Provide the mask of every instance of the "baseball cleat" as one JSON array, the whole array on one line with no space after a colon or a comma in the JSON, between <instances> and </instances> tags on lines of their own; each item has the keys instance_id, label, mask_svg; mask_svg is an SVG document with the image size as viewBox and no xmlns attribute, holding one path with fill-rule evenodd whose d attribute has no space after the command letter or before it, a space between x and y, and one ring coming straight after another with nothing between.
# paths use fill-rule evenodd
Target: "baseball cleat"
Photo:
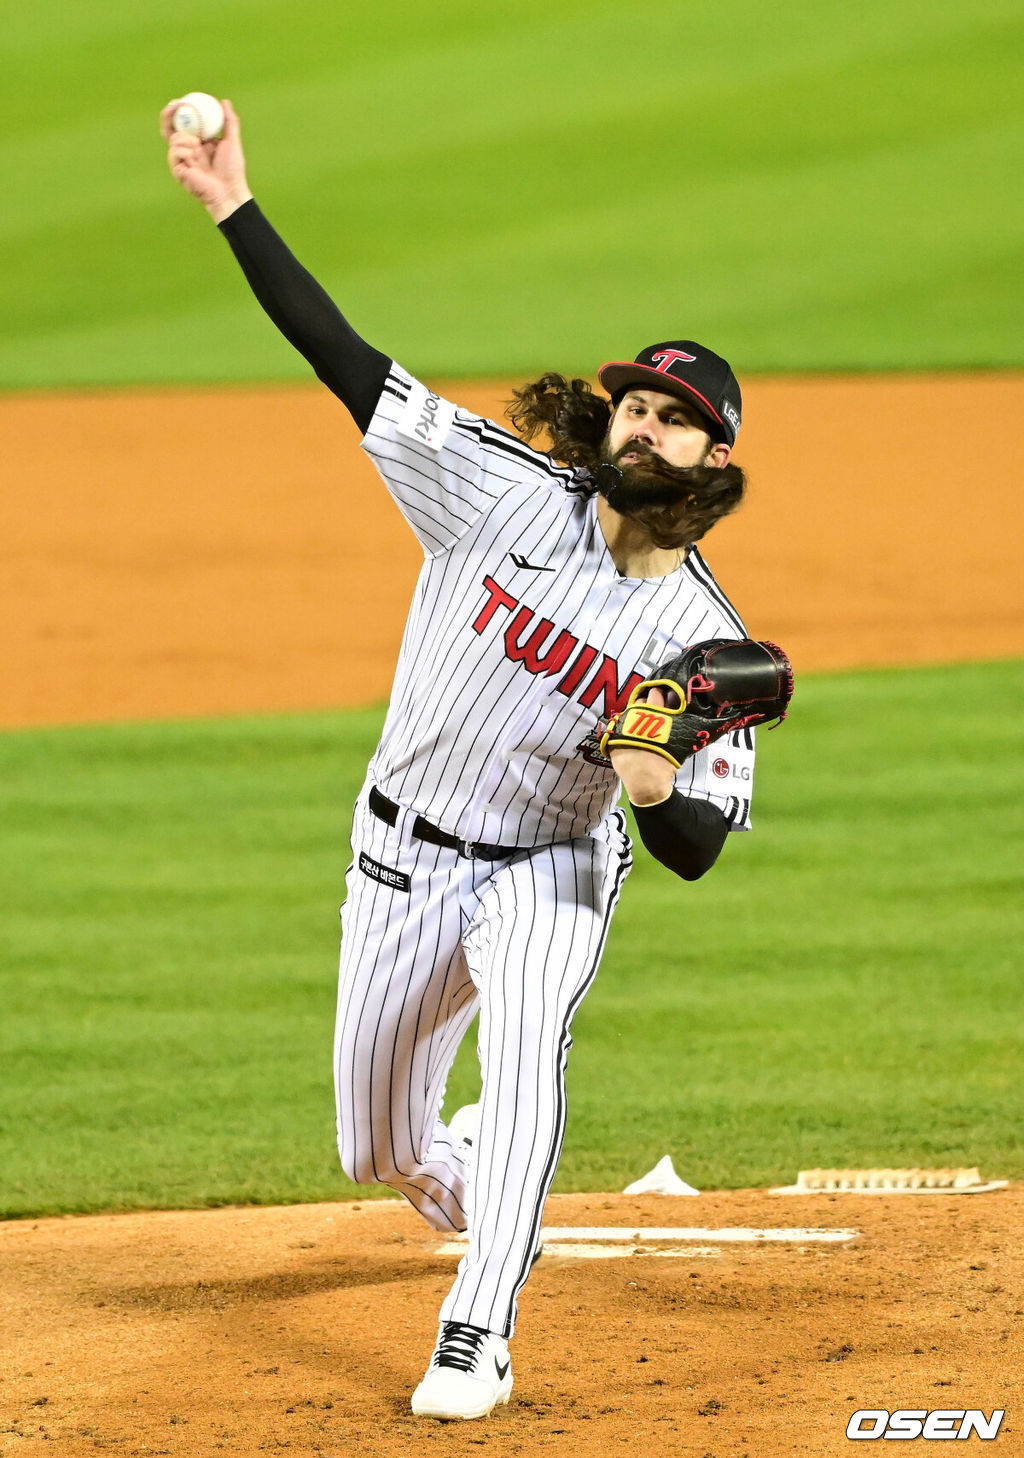
<instances>
[{"instance_id":1,"label":"baseball cleat","mask_svg":"<svg viewBox=\"0 0 1024 1458\"><path fill-rule=\"evenodd\" d=\"M513 1384L507 1341L494 1333L461 1323L445 1322L441 1326L437 1343L427 1372L413 1394L411 1405L413 1414L443 1420L467 1420L486 1416L496 1406L508 1403Z\"/></svg>"}]
</instances>

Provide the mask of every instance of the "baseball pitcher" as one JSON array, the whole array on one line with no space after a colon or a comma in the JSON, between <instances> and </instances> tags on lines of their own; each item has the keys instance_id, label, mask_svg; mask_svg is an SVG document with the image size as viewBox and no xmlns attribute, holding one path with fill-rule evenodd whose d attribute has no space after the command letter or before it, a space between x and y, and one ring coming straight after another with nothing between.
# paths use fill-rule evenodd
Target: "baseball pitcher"
<instances>
[{"instance_id":1,"label":"baseball pitcher","mask_svg":"<svg viewBox=\"0 0 1024 1458\"><path fill-rule=\"evenodd\" d=\"M334 1063L340 1160L351 1179L393 1186L439 1231L468 1231L468 1248L442 1306L436 1347L411 1403L415 1414L439 1419L480 1418L508 1399L513 1383L508 1347L519 1293L537 1256L543 1206L558 1163L566 1122L565 1074L574 1015L594 978L631 857L620 793L624 786L645 845L670 870L689 882L713 866L730 832L749 829L755 724L784 715L793 682L785 656L771 644L752 642L694 543L742 500L745 478L731 458L742 413L739 386L726 360L692 340L658 343L598 371L606 396L552 373L518 391L510 410L513 431L457 407L361 338L264 218L247 185L238 116L226 101L224 138L212 142L172 129L173 101L161 115L171 173L217 223L262 307L356 420L367 452L424 551L383 732L355 807L343 926ZM440 1117L446 1078L458 1045L479 1010L480 1104L446 1125Z\"/></svg>"}]
</instances>

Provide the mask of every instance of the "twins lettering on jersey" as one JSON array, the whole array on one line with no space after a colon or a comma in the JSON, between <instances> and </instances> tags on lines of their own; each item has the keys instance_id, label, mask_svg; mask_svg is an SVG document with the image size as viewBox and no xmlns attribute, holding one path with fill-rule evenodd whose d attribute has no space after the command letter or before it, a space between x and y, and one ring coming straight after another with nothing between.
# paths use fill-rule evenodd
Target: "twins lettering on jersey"
<instances>
[{"instance_id":1,"label":"twins lettering on jersey","mask_svg":"<svg viewBox=\"0 0 1024 1458\"><path fill-rule=\"evenodd\" d=\"M518 600L487 574L481 581L488 597L472 625L477 634L483 634L501 608L513 614L507 621L504 633L505 656L511 661L520 662L531 674L553 676L569 667L555 688L586 708L593 708L602 694L601 718L605 721L624 709L632 691L646 676L634 670L620 686L618 662L608 654L600 653L601 663L585 689L578 693L600 652L562 628L552 640L555 624ZM575 748L589 764L610 768L610 760L600 751L601 722ZM712 773L718 778L751 779L750 766L738 766L720 755L712 763ZM633 732L657 739L664 721L661 715L650 714L642 729L633 725Z\"/></svg>"},{"instance_id":2,"label":"twins lettering on jersey","mask_svg":"<svg viewBox=\"0 0 1024 1458\"><path fill-rule=\"evenodd\" d=\"M605 653L600 654L601 662L586 688L577 693L601 652L562 628L552 640L554 621L543 618L504 589L489 575L485 575L482 584L489 597L471 626L481 635L500 609L513 613L504 630L505 655L511 661L519 661L531 673L553 676L567 670L554 688L568 697L576 696L576 701L585 708L593 708L599 696L603 695L602 714L607 718L620 711L634 688L642 681L643 675L636 672L630 674L623 685L619 685L619 668L616 660Z\"/></svg>"}]
</instances>

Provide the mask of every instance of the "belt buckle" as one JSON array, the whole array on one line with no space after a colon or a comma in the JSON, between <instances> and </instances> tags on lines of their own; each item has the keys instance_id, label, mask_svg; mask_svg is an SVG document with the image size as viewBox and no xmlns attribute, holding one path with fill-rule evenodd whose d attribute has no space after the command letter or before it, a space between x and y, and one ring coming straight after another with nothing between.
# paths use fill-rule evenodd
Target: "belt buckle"
<instances>
[{"instance_id":1,"label":"belt buckle","mask_svg":"<svg viewBox=\"0 0 1024 1458\"><path fill-rule=\"evenodd\" d=\"M462 841L460 845L460 853L464 858L475 859L477 854L477 847L478 843L465 841Z\"/></svg>"}]
</instances>

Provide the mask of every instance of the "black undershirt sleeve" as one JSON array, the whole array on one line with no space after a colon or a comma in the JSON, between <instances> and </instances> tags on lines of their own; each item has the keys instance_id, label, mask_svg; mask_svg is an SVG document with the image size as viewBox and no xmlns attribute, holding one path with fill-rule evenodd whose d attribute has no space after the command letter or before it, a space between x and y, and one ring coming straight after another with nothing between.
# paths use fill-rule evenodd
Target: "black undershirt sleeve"
<instances>
[{"instance_id":1,"label":"black undershirt sleeve","mask_svg":"<svg viewBox=\"0 0 1024 1458\"><path fill-rule=\"evenodd\" d=\"M343 402L364 435L372 419L391 366L391 359L371 346L356 333L321 286L298 261L266 219L254 200L247 201L219 225L261 306L286 338L307 360L320 380Z\"/></svg>"},{"instance_id":2,"label":"black undershirt sleeve","mask_svg":"<svg viewBox=\"0 0 1024 1458\"><path fill-rule=\"evenodd\" d=\"M691 881L701 878L717 860L729 832L726 819L722 811L708 801L688 798L675 789L668 800L654 806L639 807L631 805L641 837L647 849L656 859L685 880Z\"/></svg>"}]
</instances>

